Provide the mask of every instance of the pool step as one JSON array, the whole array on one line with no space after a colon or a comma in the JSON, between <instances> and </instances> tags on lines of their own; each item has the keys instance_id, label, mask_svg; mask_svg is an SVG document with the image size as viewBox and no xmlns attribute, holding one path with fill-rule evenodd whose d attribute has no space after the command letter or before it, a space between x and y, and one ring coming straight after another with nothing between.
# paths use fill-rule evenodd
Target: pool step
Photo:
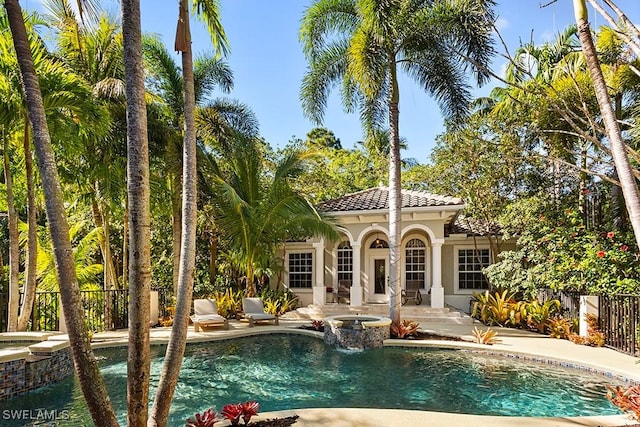
<instances>
[{"instance_id":1,"label":"pool step","mask_svg":"<svg viewBox=\"0 0 640 427\"><path fill-rule=\"evenodd\" d=\"M285 314L282 318L295 320L316 319L320 320L326 317L342 314L372 315L385 316L389 316L389 306L386 304L368 304L358 307L354 307L344 304L328 304L323 306L315 305L310 305ZM430 323L471 324L475 321L471 317L464 313L448 307L442 308L434 308L426 306L417 306L409 304L401 307L401 318L416 321L422 323Z\"/></svg>"}]
</instances>

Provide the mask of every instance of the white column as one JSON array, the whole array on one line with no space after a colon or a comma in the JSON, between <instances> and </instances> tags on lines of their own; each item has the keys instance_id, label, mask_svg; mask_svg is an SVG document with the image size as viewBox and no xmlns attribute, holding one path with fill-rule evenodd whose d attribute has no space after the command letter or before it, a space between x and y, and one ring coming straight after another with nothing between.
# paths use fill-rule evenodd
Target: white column
<instances>
[{"instance_id":1,"label":"white column","mask_svg":"<svg viewBox=\"0 0 640 427\"><path fill-rule=\"evenodd\" d=\"M154 326L158 324L159 316L159 295L158 291L150 291L150 326Z\"/></svg>"},{"instance_id":2,"label":"white column","mask_svg":"<svg viewBox=\"0 0 640 427\"><path fill-rule=\"evenodd\" d=\"M579 317L579 335L584 337L588 336L588 325L586 320L587 314L594 314L599 318L599 300L597 296L587 296L583 295L580 296Z\"/></svg>"},{"instance_id":3,"label":"white column","mask_svg":"<svg viewBox=\"0 0 640 427\"><path fill-rule=\"evenodd\" d=\"M313 243L313 247L315 248L315 278L313 286L313 305L325 305L326 299L326 289L324 283L324 271L325 267L324 262L324 240L317 243Z\"/></svg>"},{"instance_id":4,"label":"white column","mask_svg":"<svg viewBox=\"0 0 640 427\"><path fill-rule=\"evenodd\" d=\"M431 306L435 308L444 308L444 289L442 285L442 253L441 255L442 246L442 242L432 242L432 275L431 298Z\"/></svg>"},{"instance_id":5,"label":"white column","mask_svg":"<svg viewBox=\"0 0 640 427\"><path fill-rule=\"evenodd\" d=\"M358 242L357 244L352 244L352 254L353 258L352 269L352 285L350 289L350 306L361 306L363 302L363 290L361 284L361 246Z\"/></svg>"}]
</instances>

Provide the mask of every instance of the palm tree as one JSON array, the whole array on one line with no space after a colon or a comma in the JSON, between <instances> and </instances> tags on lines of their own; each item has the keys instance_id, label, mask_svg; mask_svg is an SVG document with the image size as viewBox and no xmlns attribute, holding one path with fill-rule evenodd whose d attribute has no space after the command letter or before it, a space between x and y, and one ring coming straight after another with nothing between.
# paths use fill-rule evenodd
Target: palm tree
<instances>
[{"instance_id":1,"label":"palm tree","mask_svg":"<svg viewBox=\"0 0 640 427\"><path fill-rule=\"evenodd\" d=\"M589 72L591 76L610 145L611 152L629 216L630 221L637 243L640 248L640 196L633 172L614 110L609 95L608 90L596 52L591 33L585 0L573 0L575 16L578 27L578 34L583 50Z\"/></svg>"},{"instance_id":2,"label":"palm tree","mask_svg":"<svg viewBox=\"0 0 640 427\"><path fill-rule=\"evenodd\" d=\"M158 387L149 419L149 426L166 426L170 406L177 382L186 344L188 321L191 305L195 264L197 213L197 161L195 114L196 104L195 82L191 43L189 4L188 0L179 0L179 12L175 43L175 50L182 52L182 64L184 99L184 128L182 190L182 211L180 260L175 314L170 341L169 341ZM195 0L197 11L204 19L209 29L214 46L219 54L226 53L227 43L220 21L218 0Z\"/></svg>"},{"instance_id":3,"label":"palm tree","mask_svg":"<svg viewBox=\"0 0 640 427\"><path fill-rule=\"evenodd\" d=\"M57 31L57 41L60 56L77 73L81 75L90 86L92 91L92 101L103 109L98 117L91 120L92 125L83 132L84 138L81 150L67 166L80 182L81 191L87 194L93 210L95 225L101 229L103 233L100 246L104 267L103 289L113 289L118 287L111 247L111 220L116 200L121 200L125 179L125 166L126 156L124 144L125 135L117 130L124 128L122 112L124 108L124 73L122 35L119 24L113 19L102 14L96 22L80 19L71 6L69 0L48 0L45 5L49 11L49 22ZM105 307L106 313L110 313L109 307Z\"/></svg>"},{"instance_id":4,"label":"palm tree","mask_svg":"<svg viewBox=\"0 0 640 427\"><path fill-rule=\"evenodd\" d=\"M397 324L400 320L400 191L401 178L399 115L398 105L400 97L398 75L402 70L438 101L442 111L447 117L456 118L466 114L470 95L463 71L467 68L469 61L479 84L484 83L488 77L486 70L493 51L491 39L494 0L421 0L317 0L306 11L302 21L300 36L310 68L302 83L301 98L305 114L316 122L321 123L329 92L334 83L341 83L343 104L348 112L358 108L366 131L388 125L390 145L389 176L390 284L390 317ZM443 304L442 295L432 295L437 305Z\"/></svg>"},{"instance_id":5,"label":"palm tree","mask_svg":"<svg viewBox=\"0 0 640 427\"><path fill-rule=\"evenodd\" d=\"M85 326L69 236L69 228L66 219L61 189L54 156L39 82L30 48L26 27L18 0L4 0L4 6L6 10L22 79L28 114L33 130L35 148L45 196L47 218L56 257L58 283L60 284L61 296L76 372L94 423L104 426L117 426L117 421L109 400L104 382L100 374L98 364L92 351Z\"/></svg>"},{"instance_id":6,"label":"palm tree","mask_svg":"<svg viewBox=\"0 0 640 427\"><path fill-rule=\"evenodd\" d=\"M212 155L206 156L209 171L202 179L203 192L213 195L212 200L216 214L216 224L232 247L231 250L238 254L247 280L245 292L247 296L255 296L255 271L269 267L268 261L281 245L288 239L319 235L335 240L339 236L332 222L319 214L309 202L299 193L292 189L291 182L304 171L303 163L310 154L300 151L292 150L275 164L272 171L265 170L265 161L260 149L260 141L239 135L233 140L220 144L217 158Z\"/></svg>"},{"instance_id":7,"label":"palm tree","mask_svg":"<svg viewBox=\"0 0 640 427\"><path fill-rule=\"evenodd\" d=\"M173 284L174 296L177 291L179 266L180 262L181 228L181 213L182 193L181 189L182 167L182 145L185 109L184 108L184 81L180 67L176 64L171 54L158 38L153 36L143 38L143 52L149 68L149 79L151 89L160 96L163 101L163 111L168 120L165 131L167 143L165 161L168 171L167 175L171 197L172 218L173 272ZM227 63L218 58L207 56L199 56L194 62L194 89L195 103L200 105L216 86L225 92L229 92L233 86L233 78L232 73Z\"/></svg>"}]
</instances>

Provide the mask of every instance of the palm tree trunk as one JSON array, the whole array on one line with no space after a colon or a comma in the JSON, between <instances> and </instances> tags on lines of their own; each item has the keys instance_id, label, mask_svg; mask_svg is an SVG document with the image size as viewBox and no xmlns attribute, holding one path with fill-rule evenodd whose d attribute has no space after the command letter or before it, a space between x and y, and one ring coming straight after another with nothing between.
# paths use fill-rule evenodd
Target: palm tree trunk
<instances>
[{"instance_id":1,"label":"palm tree trunk","mask_svg":"<svg viewBox=\"0 0 640 427\"><path fill-rule=\"evenodd\" d=\"M389 251L390 262L389 267L390 311L390 318L394 324L400 324L401 297L400 251L401 233L401 169L399 123L399 91L395 64L391 65L391 86L389 106L389 129L390 147L389 180Z\"/></svg>"},{"instance_id":2,"label":"palm tree trunk","mask_svg":"<svg viewBox=\"0 0 640 427\"><path fill-rule=\"evenodd\" d=\"M24 153L25 159L25 168L27 191L27 218L28 230L26 254L26 268L23 300L18 321L18 331L26 331L31 316L36 290L37 239L36 208L31 147L30 142L28 121L25 117Z\"/></svg>"},{"instance_id":3,"label":"palm tree trunk","mask_svg":"<svg viewBox=\"0 0 640 427\"><path fill-rule=\"evenodd\" d=\"M218 238L216 230L212 230L210 238L210 247L209 274L209 278L210 286L213 288L216 282L217 269L216 260L217 262L218 242Z\"/></svg>"},{"instance_id":4,"label":"palm tree trunk","mask_svg":"<svg viewBox=\"0 0 640 427\"><path fill-rule=\"evenodd\" d=\"M4 5L7 13L23 83L27 109L34 135L34 142L45 198L46 213L54 249L57 279L60 287L61 297L71 349L77 376L87 404L95 425L105 426L118 426L102 376L90 345L84 320L75 268L69 236L69 229L66 219L61 188L59 181L37 75L34 66L21 8L17 0L5 0Z\"/></svg>"},{"instance_id":5,"label":"palm tree trunk","mask_svg":"<svg viewBox=\"0 0 640 427\"><path fill-rule=\"evenodd\" d=\"M597 100L603 119L615 167L618 174L625 202L638 247L640 247L640 197L637 186L630 164L616 116L611 103L606 84L597 56L590 30L585 0L574 0L574 7L578 29L578 35L581 42L587 66L593 82Z\"/></svg>"},{"instance_id":6,"label":"palm tree trunk","mask_svg":"<svg viewBox=\"0 0 640 427\"><path fill-rule=\"evenodd\" d=\"M149 419L149 426L166 426L170 407L180 371L185 350L189 315L190 314L195 265L197 210L197 185L194 82L191 40L189 25L189 0L180 0L178 27L176 38L176 50L182 51L182 63L184 87L184 106L185 122L183 152L182 228L179 276L175 315L170 340L168 344L158 387Z\"/></svg>"},{"instance_id":7,"label":"palm tree trunk","mask_svg":"<svg viewBox=\"0 0 640 427\"><path fill-rule=\"evenodd\" d=\"M180 258L182 227L182 195L180 190L178 187L179 177L174 176L171 180L172 183L171 188L172 223L172 273L173 293L174 297L177 296L179 278Z\"/></svg>"},{"instance_id":8,"label":"palm tree trunk","mask_svg":"<svg viewBox=\"0 0 640 427\"><path fill-rule=\"evenodd\" d=\"M7 197L8 222L9 242L9 294L8 309L7 332L16 332L18 325L19 295L19 248L18 221L13 194L12 177L10 169L8 150L8 144L5 138L3 154L4 166L4 173Z\"/></svg>"},{"instance_id":9,"label":"palm tree trunk","mask_svg":"<svg viewBox=\"0 0 640 427\"><path fill-rule=\"evenodd\" d=\"M99 244L103 260L103 289L105 298L104 301L104 319L105 329L111 329L112 325L112 300L108 295L110 289L113 289L110 278L111 270L108 265L110 261L109 241L107 233L105 231L105 222L96 198L100 196L96 195L92 201L92 209L95 226L102 229L102 236Z\"/></svg>"},{"instance_id":10,"label":"palm tree trunk","mask_svg":"<svg viewBox=\"0 0 640 427\"><path fill-rule=\"evenodd\" d=\"M122 257L122 273L123 289L128 288L128 246L129 230L128 231L129 214L128 201L125 197L125 206L123 218L123 230Z\"/></svg>"},{"instance_id":11,"label":"palm tree trunk","mask_svg":"<svg viewBox=\"0 0 640 427\"><path fill-rule=\"evenodd\" d=\"M127 368L128 372L127 390L128 394L128 426L143 427L147 424L148 416L150 361L150 342L149 338L150 316L150 201L148 144L144 78L144 67L142 59L140 8L139 0L122 0L122 27L124 46L127 112L127 186L129 209L129 338Z\"/></svg>"}]
</instances>

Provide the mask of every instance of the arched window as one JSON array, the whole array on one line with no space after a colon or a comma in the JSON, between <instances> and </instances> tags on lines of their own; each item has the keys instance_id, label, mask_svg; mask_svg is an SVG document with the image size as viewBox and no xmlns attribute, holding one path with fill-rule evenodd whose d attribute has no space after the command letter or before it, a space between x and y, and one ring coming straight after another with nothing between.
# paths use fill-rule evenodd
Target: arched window
<instances>
[{"instance_id":1,"label":"arched window","mask_svg":"<svg viewBox=\"0 0 640 427\"><path fill-rule=\"evenodd\" d=\"M405 246L405 278L406 282L419 282L419 288L423 289L425 285L426 271L426 245L421 239L410 239Z\"/></svg>"},{"instance_id":2,"label":"arched window","mask_svg":"<svg viewBox=\"0 0 640 427\"><path fill-rule=\"evenodd\" d=\"M342 241L339 245L337 249L337 263L338 279L338 283L342 283L347 282L350 284L352 283L353 273L353 251L349 241Z\"/></svg>"},{"instance_id":3,"label":"arched window","mask_svg":"<svg viewBox=\"0 0 640 427\"><path fill-rule=\"evenodd\" d=\"M376 239L371 243L370 248L370 249L374 249L389 248L389 245L387 241L377 236L376 235Z\"/></svg>"}]
</instances>

